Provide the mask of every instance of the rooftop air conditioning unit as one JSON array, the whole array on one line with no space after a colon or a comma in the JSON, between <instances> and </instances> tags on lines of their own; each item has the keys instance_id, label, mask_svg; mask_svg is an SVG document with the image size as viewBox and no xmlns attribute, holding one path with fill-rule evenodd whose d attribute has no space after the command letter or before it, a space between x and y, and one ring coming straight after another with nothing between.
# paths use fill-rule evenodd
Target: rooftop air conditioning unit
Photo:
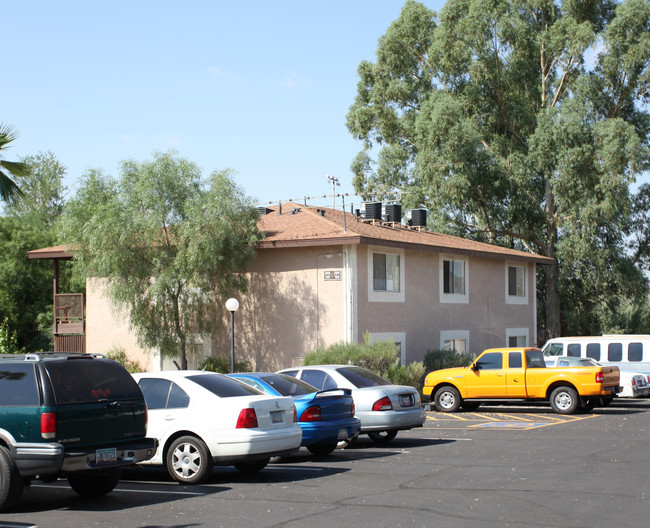
<instances>
[{"instance_id":1,"label":"rooftop air conditioning unit","mask_svg":"<svg viewBox=\"0 0 650 528\"><path fill-rule=\"evenodd\" d=\"M401 213L401 204L389 204L382 207L382 216L384 220L388 222L392 222L401 223L402 214Z\"/></svg>"},{"instance_id":2,"label":"rooftop air conditioning unit","mask_svg":"<svg viewBox=\"0 0 650 528\"><path fill-rule=\"evenodd\" d=\"M366 202L362 204L362 216L367 220L381 220L382 216L382 202Z\"/></svg>"},{"instance_id":3,"label":"rooftop air conditioning unit","mask_svg":"<svg viewBox=\"0 0 650 528\"><path fill-rule=\"evenodd\" d=\"M426 227L427 215L427 209L412 209L406 212L406 216L407 222L409 226L420 227Z\"/></svg>"}]
</instances>

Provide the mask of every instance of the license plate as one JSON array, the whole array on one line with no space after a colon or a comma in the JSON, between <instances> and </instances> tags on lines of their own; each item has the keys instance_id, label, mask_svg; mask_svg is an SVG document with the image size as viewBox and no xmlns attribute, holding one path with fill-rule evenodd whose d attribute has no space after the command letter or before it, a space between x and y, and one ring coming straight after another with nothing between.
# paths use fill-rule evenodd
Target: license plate
<instances>
[{"instance_id":1,"label":"license plate","mask_svg":"<svg viewBox=\"0 0 650 528\"><path fill-rule=\"evenodd\" d=\"M412 406L413 404L413 397L410 395L400 395L400 406L405 407Z\"/></svg>"},{"instance_id":2,"label":"license plate","mask_svg":"<svg viewBox=\"0 0 650 528\"><path fill-rule=\"evenodd\" d=\"M282 423L283 421L282 415L282 411L271 411L270 414L272 423Z\"/></svg>"},{"instance_id":3,"label":"license plate","mask_svg":"<svg viewBox=\"0 0 650 528\"><path fill-rule=\"evenodd\" d=\"M105 463L116 462L117 458L116 453L116 448L106 448L104 449L100 449L96 450L96 463Z\"/></svg>"},{"instance_id":4,"label":"license plate","mask_svg":"<svg viewBox=\"0 0 650 528\"><path fill-rule=\"evenodd\" d=\"M340 430L339 428L338 439L339 440L344 440L348 438L348 436L347 429L343 428L341 428Z\"/></svg>"}]
</instances>

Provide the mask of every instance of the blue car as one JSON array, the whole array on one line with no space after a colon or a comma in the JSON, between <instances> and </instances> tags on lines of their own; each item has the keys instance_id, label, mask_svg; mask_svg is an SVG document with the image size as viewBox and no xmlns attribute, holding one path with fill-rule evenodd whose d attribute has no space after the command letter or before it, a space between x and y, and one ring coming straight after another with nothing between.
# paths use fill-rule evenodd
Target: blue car
<instances>
[{"instance_id":1,"label":"blue car","mask_svg":"<svg viewBox=\"0 0 650 528\"><path fill-rule=\"evenodd\" d=\"M229 376L270 395L279 396L292 396L296 407L298 422L302 430L302 445L315 455L324 456L336 450L339 441L352 440L358 436L361 426L360 420L355 417L355 407L350 389L333 389L320 391L316 388L302 381L288 375L272 373L232 373Z\"/></svg>"}]
</instances>

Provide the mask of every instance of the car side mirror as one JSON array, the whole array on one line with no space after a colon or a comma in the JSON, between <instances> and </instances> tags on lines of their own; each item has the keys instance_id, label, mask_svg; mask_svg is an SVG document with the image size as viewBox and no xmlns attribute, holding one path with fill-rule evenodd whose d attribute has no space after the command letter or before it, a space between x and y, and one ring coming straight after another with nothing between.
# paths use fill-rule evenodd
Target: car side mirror
<instances>
[{"instance_id":1,"label":"car side mirror","mask_svg":"<svg viewBox=\"0 0 650 528\"><path fill-rule=\"evenodd\" d=\"M470 367L472 371L478 371L480 370L478 364L474 363L470 365Z\"/></svg>"}]
</instances>

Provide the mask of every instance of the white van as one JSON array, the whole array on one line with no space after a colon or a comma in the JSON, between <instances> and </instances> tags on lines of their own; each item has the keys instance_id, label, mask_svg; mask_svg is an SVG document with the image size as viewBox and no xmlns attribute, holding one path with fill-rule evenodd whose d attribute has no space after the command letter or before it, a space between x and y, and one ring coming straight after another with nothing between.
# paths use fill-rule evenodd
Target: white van
<instances>
[{"instance_id":1,"label":"white van","mask_svg":"<svg viewBox=\"0 0 650 528\"><path fill-rule=\"evenodd\" d=\"M542 348L544 356L562 356L591 358L603 365L609 365L618 366L621 371L638 372L650 377L650 335L612 335L576 337L563 337L550 339Z\"/></svg>"}]
</instances>

